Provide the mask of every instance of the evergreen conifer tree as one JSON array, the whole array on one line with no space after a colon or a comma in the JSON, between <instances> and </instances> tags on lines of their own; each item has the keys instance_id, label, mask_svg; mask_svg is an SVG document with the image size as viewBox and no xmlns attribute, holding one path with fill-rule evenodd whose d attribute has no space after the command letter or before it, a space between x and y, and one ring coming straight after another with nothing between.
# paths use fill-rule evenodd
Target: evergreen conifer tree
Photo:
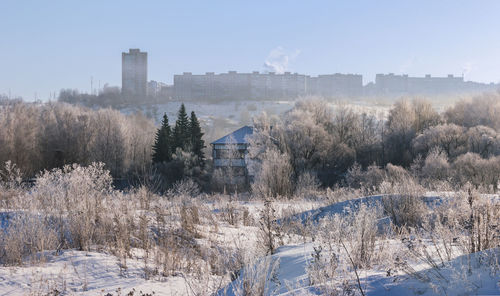
<instances>
[{"instance_id":1,"label":"evergreen conifer tree","mask_svg":"<svg viewBox=\"0 0 500 296\"><path fill-rule=\"evenodd\" d=\"M175 153L176 148L182 148L185 152L190 144L191 135L190 137L189 120L185 108L184 104L182 104L178 112L178 115L175 127L173 133L173 147L172 151Z\"/></svg>"},{"instance_id":2,"label":"evergreen conifer tree","mask_svg":"<svg viewBox=\"0 0 500 296\"><path fill-rule=\"evenodd\" d=\"M165 112L163 117L162 124L156 133L155 142L153 146L153 155L152 159L153 163L169 162L172 158L172 144L171 129L168 122L168 118Z\"/></svg>"},{"instance_id":3,"label":"evergreen conifer tree","mask_svg":"<svg viewBox=\"0 0 500 296\"><path fill-rule=\"evenodd\" d=\"M204 156L203 152L203 148L205 148L204 141L202 138L203 134L201 130L200 124L198 120L194 111L191 112L190 124L189 124L191 140L190 147L193 154L197 155L201 163L202 161L203 163Z\"/></svg>"}]
</instances>

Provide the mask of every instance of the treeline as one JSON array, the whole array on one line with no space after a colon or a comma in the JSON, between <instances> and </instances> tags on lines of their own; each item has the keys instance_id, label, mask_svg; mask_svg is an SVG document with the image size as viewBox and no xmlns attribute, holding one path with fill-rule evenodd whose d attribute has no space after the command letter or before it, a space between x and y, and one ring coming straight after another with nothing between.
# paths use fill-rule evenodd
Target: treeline
<instances>
[{"instance_id":1,"label":"treeline","mask_svg":"<svg viewBox=\"0 0 500 296\"><path fill-rule=\"evenodd\" d=\"M88 165L94 162L103 162L115 178L142 176L151 170L151 156L156 128L154 122L139 113L130 115L125 115L116 110L106 109L92 110L87 108L61 103L26 103L18 101L4 103L0 108L0 162L13 161L21 171L25 178L31 178L41 171L75 163L83 165Z\"/></svg>"},{"instance_id":2,"label":"treeline","mask_svg":"<svg viewBox=\"0 0 500 296\"><path fill-rule=\"evenodd\" d=\"M61 102L85 106L88 107L111 107L116 109L145 104L153 104L165 102L165 98L151 96L141 97L131 97L123 96L119 87L108 86L107 83L99 92L98 94L94 94L82 93L75 89L61 89L57 99L59 103Z\"/></svg>"},{"instance_id":3,"label":"treeline","mask_svg":"<svg viewBox=\"0 0 500 296\"><path fill-rule=\"evenodd\" d=\"M390 164L428 181L445 181L455 184L472 183L477 186L489 186L492 190L496 190L500 175L500 93L481 95L468 101L460 101L442 114L435 111L430 102L421 99L397 101L386 115L358 112L343 104L338 104L333 107L323 100L311 99L296 103L295 107L281 118L262 116L255 120L256 131L250 141L250 156L257 161L250 167L255 176L254 191L267 195L289 195L298 184L306 181L312 184L318 183L324 186L346 183L350 176L370 172L374 174L385 174L384 170Z\"/></svg>"},{"instance_id":4,"label":"treeline","mask_svg":"<svg viewBox=\"0 0 500 296\"><path fill-rule=\"evenodd\" d=\"M373 176L374 180L380 180L376 175L385 174L388 166L400 167L425 182L448 182L453 185L469 182L477 186L487 186L496 191L500 172L500 94L492 93L457 103L441 114L435 111L429 102L421 99L397 101L386 114L359 112L344 104L332 105L320 99L309 99L297 102L295 107L280 117L261 116L254 119L255 131L250 141L249 158L253 160L248 169L254 177L253 190L256 194L287 195L304 186L332 186L365 181ZM86 165L96 162L103 162L114 178L139 179L152 184L157 188L167 189L181 179L192 179L208 190L211 176L209 163L205 162L203 134L194 111L189 118L182 104L175 124L171 127L166 116L158 130L153 121L140 114L126 115L111 109L94 110L64 103L31 103L3 100L0 109L0 162L13 161L26 178L31 178L41 171L75 163Z\"/></svg>"},{"instance_id":5,"label":"treeline","mask_svg":"<svg viewBox=\"0 0 500 296\"><path fill-rule=\"evenodd\" d=\"M93 110L85 107L63 103L26 103L21 100L3 100L0 106L0 164L10 161L19 168L24 179L32 178L42 171L74 164L85 166L101 161L115 179L123 179L125 183L140 182L162 191L169 188L176 182L185 178L191 178L204 187L208 182L208 177L205 167L204 145L203 135L198 118L193 111L189 118L182 104L175 125L171 128L165 114L161 127L157 129L154 122L140 113L126 115L116 110L108 109Z\"/></svg>"}]
</instances>

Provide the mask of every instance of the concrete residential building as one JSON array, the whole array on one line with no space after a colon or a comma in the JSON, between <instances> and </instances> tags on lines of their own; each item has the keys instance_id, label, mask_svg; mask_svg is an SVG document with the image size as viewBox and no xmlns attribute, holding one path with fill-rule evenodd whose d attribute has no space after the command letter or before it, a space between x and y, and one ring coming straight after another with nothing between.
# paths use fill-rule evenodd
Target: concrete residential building
<instances>
[{"instance_id":1,"label":"concrete residential building","mask_svg":"<svg viewBox=\"0 0 500 296\"><path fill-rule=\"evenodd\" d=\"M497 89L499 85L464 81L464 78L460 76L448 75L444 77L434 77L428 74L423 77L413 77L406 75L396 75L392 73L387 74L377 74L376 77L373 92L380 95L389 94L440 94L466 92L481 91L489 91Z\"/></svg>"},{"instance_id":2,"label":"concrete residential building","mask_svg":"<svg viewBox=\"0 0 500 296\"><path fill-rule=\"evenodd\" d=\"M327 97L338 96L348 96L352 97L361 96L363 93L363 82L362 75L352 74L345 74L335 73L337 74L322 75L318 75L318 77L308 77L307 93L311 95L315 95Z\"/></svg>"},{"instance_id":3,"label":"concrete residential building","mask_svg":"<svg viewBox=\"0 0 500 296\"><path fill-rule=\"evenodd\" d=\"M316 77L295 73L286 72L282 74L277 74L273 72L265 73L260 73L256 71L249 73L238 73L235 71L230 71L226 73L216 74L212 72L208 72L205 74L195 75L190 72L185 72L181 75L174 75L174 98L177 100L235 100L295 98L306 95L321 95L326 97L337 96L358 96L363 93L362 76L360 75L345 74L321 75Z\"/></svg>"},{"instance_id":4,"label":"concrete residential building","mask_svg":"<svg viewBox=\"0 0 500 296\"><path fill-rule=\"evenodd\" d=\"M122 95L129 97L146 97L147 93L147 52L141 52L140 49L129 49L129 52L122 52Z\"/></svg>"},{"instance_id":5,"label":"concrete residential building","mask_svg":"<svg viewBox=\"0 0 500 296\"><path fill-rule=\"evenodd\" d=\"M147 92L148 96L157 97L161 95L163 89L167 87L168 87L167 84L160 82L152 80L147 83Z\"/></svg>"}]
</instances>

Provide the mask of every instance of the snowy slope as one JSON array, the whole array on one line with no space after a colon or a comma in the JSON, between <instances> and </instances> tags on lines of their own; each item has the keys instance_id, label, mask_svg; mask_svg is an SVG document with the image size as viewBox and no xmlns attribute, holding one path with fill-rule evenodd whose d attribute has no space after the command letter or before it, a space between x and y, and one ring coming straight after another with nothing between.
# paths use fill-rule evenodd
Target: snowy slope
<instances>
[{"instance_id":1,"label":"snowy slope","mask_svg":"<svg viewBox=\"0 0 500 296\"><path fill-rule=\"evenodd\" d=\"M500 274L498 270L495 272L478 263L485 260L500 260L500 248L490 250L476 253L470 256L471 268L471 274L468 273L468 259L466 255L455 258L437 272L432 268L420 270L419 274L430 278L431 282L420 281L413 277L403 274L392 276L387 276L386 272L373 270L365 271L360 271L361 282L366 295L378 296L385 295L391 296L408 295L500 295ZM313 243L280 247L271 259L278 265L277 275L278 281L270 281L267 293L275 295L321 295L320 289L309 286L306 268L313 252ZM225 291L220 290L219 295L236 296L241 281L237 280L227 287Z\"/></svg>"},{"instance_id":2,"label":"snowy slope","mask_svg":"<svg viewBox=\"0 0 500 296\"><path fill-rule=\"evenodd\" d=\"M316 222L323 218L335 215L337 214L342 215L352 211L358 209L361 204L365 204L369 206L375 206L379 205L382 201L382 195L378 195L374 196L371 196L354 199L336 203L323 207L303 212L288 218L288 219L293 220L300 220L304 223L309 220Z\"/></svg>"},{"instance_id":3,"label":"snowy slope","mask_svg":"<svg viewBox=\"0 0 500 296\"><path fill-rule=\"evenodd\" d=\"M418 275L424 275L430 279L430 282L420 281L412 277L404 276L395 281L396 277L371 276L365 279L367 286L367 295L404 295L413 294L430 296L431 295L500 295L500 274L498 270L492 271L484 261L494 260L498 261L500 257L500 248L475 253L469 256L465 255L459 257L447 263L446 266L437 271L431 268L420 271ZM469 260L471 268L469 272Z\"/></svg>"},{"instance_id":4,"label":"snowy slope","mask_svg":"<svg viewBox=\"0 0 500 296\"><path fill-rule=\"evenodd\" d=\"M413 266L419 273L418 274L431 280L430 282L422 282L401 272L395 275L387 276L386 270L364 270L360 271L361 282L366 295L500 295L500 274L498 270L494 272L478 263L486 257L495 260L500 260L500 248L477 253L470 256L471 271L469 275L464 268L468 266L468 256L463 256L453 259L444 267L437 271L431 268L427 269L425 264L420 264ZM307 267L312 258L314 243L287 245L278 248L276 253L268 258L269 266L276 265L275 279L268 281L265 295L321 295L320 287L311 287L308 280ZM363 204L370 206L378 206L382 201L383 195L375 195L337 203L327 206L297 214L286 219L298 220L305 224L307 220L317 222L321 219L338 214L345 215L357 209ZM245 270L243 270L239 278L220 291L218 295L238 295L245 277ZM430 206L442 202L440 194L428 193L424 201ZM379 220L381 224L389 223L388 218ZM251 267L250 273L254 272L255 267ZM268 269L268 275L272 275Z\"/></svg>"},{"instance_id":5,"label":"snowy slope","mask_svg":"<svg viewBox=\"0 0 500 296\"><path fill-rule=\"evenodd\" d=\"M330 217L337 214L342 215L346 215L351 213L359 208L363 203L369 207L381 205L384 196L389 196L387 195L373 195L345 201L332 204L327 206L312 210L303 212L288 218L292 220L300 220L303 224L308 220L315 222L317 222L321 219L326 217ZM429 205L437 204L441 202L441 198L437 195L432 194L424 197L424 201Z\"/></svg>"},{"instance_id":6,"label":"snowy slope","mask_svg":"<svg viewBox=\"0 0 500 296\"><path fill-rule=\"evenodd\" d=\"M144 261L128 259L126 270L120 269L117 257L109 254L68 250L57 256L48 252L43 263L27 264L22 267L0 267L0 295L9 295L44 294L55 289L68 295L104 295L109 292L116 295L119 288L123 296L133 289L157 295L187 295L190 288L185 279L180 276L144 279ZM362 270L360 275L364 290L370 295L443 295L500 295L499 274L478 266L477 262L489 252L482 252L471 256L472 274L467 274L468 262L466 256L456 258L439 271L440 276L432 269L422 270L426 265L415 266L421 273L429 275L435 285L417 280L402 273L388 276L385 270ZM320 289L309 285L307 267L312 257L314 243L281 246L273 256L261 259L260 261L276 267L275 279L267 282L267 294L288 295L321 295ZM310 210L290 217L304 221L308 217L314 221L335 214L346 214L364 204L375 205L381 202L383 196L377 195L334 204L314 210ZM242 241L244 245L251 245L256 239L252 228L226 228L221 225L220 232L221 239L235 240L240 231L247 232L248 238ZM227 286L225 291L220 291L218 295L238 295L238 288L247 271L242 271L239 279ZM5 225L15 212L4 211L0 216L0 224ZM252 213L258 211L262 204L254 202L244 203L250 207ZM428 203L439 202L438 194L430 194L427 199ZM313 207L313 203L303 207L302 211ZM500 251L496 248L496 257L498 261ZM266 275L270 274L270 269L265 269Z\"/></svg>"}]
</instances>

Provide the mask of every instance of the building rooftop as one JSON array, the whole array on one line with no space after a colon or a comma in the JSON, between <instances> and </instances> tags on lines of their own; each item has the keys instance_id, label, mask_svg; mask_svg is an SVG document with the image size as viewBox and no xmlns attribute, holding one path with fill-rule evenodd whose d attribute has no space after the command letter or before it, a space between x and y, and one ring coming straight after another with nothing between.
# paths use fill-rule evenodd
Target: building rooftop
<instances>
[{"instance_id":1,"label":"building rooftop","mask_svg":"<svg viewBox=\"0 0 500 296\"><path fill-rule=\"evenodd\" d=\"M245 126L211 143L212 144L248 144L247 137L253 134L253 127L249 126Z\"/></svg>"}]
</instances>

